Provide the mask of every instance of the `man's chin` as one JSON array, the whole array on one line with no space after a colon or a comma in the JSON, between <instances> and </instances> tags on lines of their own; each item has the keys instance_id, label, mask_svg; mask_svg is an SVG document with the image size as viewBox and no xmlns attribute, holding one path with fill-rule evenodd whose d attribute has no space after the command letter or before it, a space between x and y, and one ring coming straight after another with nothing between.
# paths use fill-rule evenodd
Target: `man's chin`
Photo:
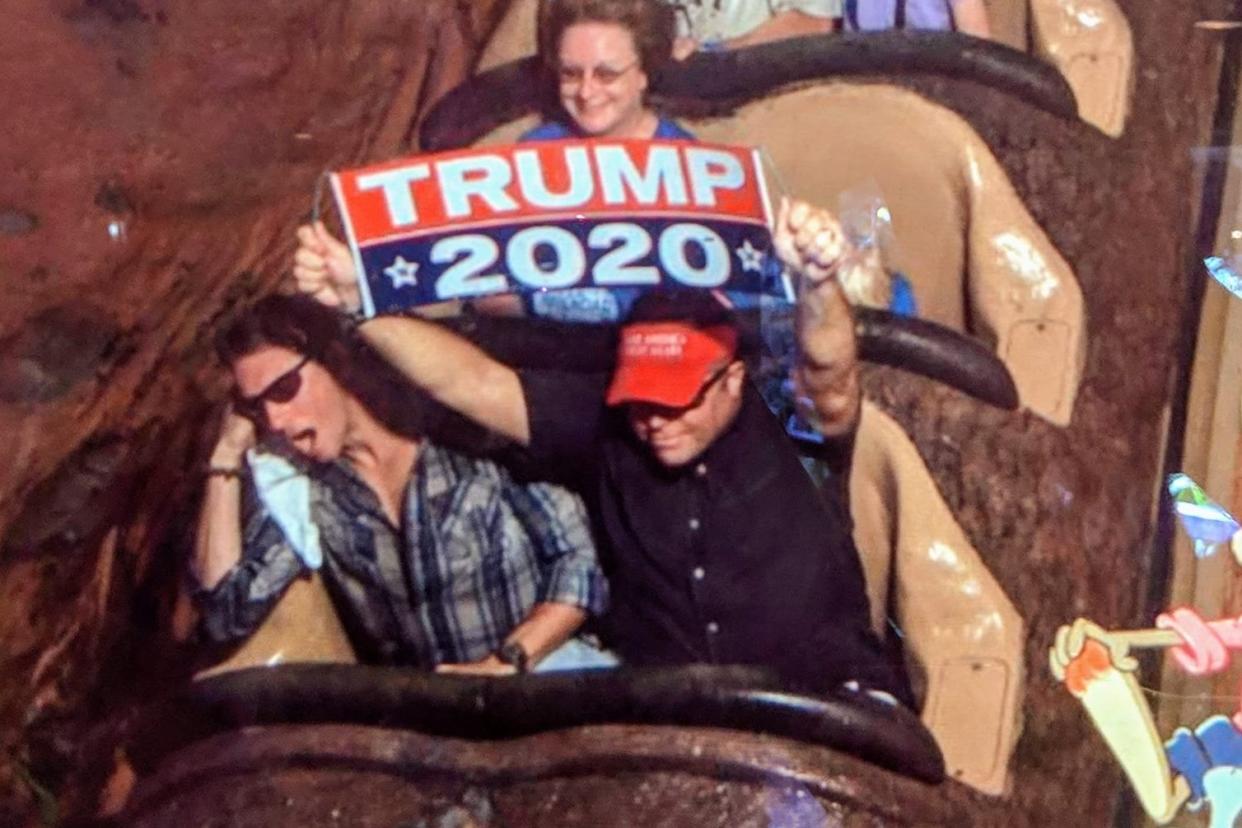
<instances>
[{"instance_id":1,"label":"man's chin","mask_svg":"<svg viewBox=\"0 0 1242 828\"><path fill-rule=\"evenodd\" d=\"M684 448L678 447L672 447L665 449L661 449L651 446L652 453L657 461L662 465L670 469L676 469L684 466L690 463L693 459Z\"/></svg>"}]
</instances>

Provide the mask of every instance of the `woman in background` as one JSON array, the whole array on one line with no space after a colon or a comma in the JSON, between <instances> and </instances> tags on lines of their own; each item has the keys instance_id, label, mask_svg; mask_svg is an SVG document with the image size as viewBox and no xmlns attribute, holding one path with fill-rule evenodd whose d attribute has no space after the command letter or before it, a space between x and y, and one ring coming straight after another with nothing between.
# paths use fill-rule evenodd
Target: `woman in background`
<instances>
[{"instance_id":1,"label":"woman in background","mask_svg":"<svg viewBox=\"0 0 1242 828\"><path fill-rule=\"evenodd\" d=\"M555 85L561 109L560 117L546 122L521 136L521 142L571 138L656 139L694 140L694 136L671 120L660 116L647 104L649 77L671 59L675 33L675 11L660 0L553 0L542 5L539 24L539 54L547 75ZM589 287L478 299L474 306L485 313L520 314L578 322L615 322L621 320L641 291L637 288L608 288Z\"/></svg>"},{"instance_id":2,"label":"woman in background","mask_svg":"<svg viewBox=\"0 0 1242 828\"><path fill-rule=\"evenodd\" d=\"M561 118L545 123L523 135L521 140L543 140L574 137L638 139L693 139L692 135L674 122L659 116L648 104L646 97L650 77L671 59L675 33L675 11L660 0L552 0L541 7L539 26L539 56L555 87L562 110Z\"/></svg>"}]
</instances>

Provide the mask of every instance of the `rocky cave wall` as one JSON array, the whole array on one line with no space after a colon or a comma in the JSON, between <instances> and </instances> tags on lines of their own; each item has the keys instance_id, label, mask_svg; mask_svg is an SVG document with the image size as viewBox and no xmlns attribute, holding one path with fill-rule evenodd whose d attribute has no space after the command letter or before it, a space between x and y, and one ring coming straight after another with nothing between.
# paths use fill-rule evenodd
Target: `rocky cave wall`
<instances>
[{"instance_id":1,"label":"rocky cave wall","mask_svg":"<svg viewBox=\"0 0 1242 828\"><path fill-rule=\"evenodd\" d=\"M277 285L320 171L396 154L412 139L416 118L437 95L462 79L495 13L496 0L369 0L359 3L306 0L255 0L181 4L150 0L16 0L6 4L0 35L0 285L0 456L10 458L0 484L0 825L20 825L88 753L85 726L113 701L138 692L172 657L164 647L197 487L204 426L225 390L208 347L213 326L228 309Z\"/></svg>"},{"instance_id":2,"label":"rocky cave wall","mask_svg":"<svg viewBox=\"0 0 1242 828\"><path fill-rule=\"evenodd\" d=\"M209 354L210 331L230 308L278 284L295 224L307 213L318 172L393 154L414 138L412 123L438 93L460 79L502 1L370 0L364 3L256 0L174 5L156 0L11 0L0 36L0 89L5 139L0 145L0 282L9 292L0 306L0 455L13 459L0 478L0 799L0 824L33 819L42 793L58 792L70 768L99 760L93 752L108 739L90 724L177 673L168 631L213 407L225 390ZM1116 626L1138 623L1174 342L1190 279L1197 174L1188 150L1206 140L1215 100L1221 36L1193 28L1193 21L1226 13L1226 0L1121 0L1134 30L1138 60L1134 116L1120 142L1025 108L967 81L924 81L920 85L972 118L1034 213L1078 272L1087 301L1092 344L1072 426L1060 430L1029 415L988 411L946 390L878 371L868 387L910 431L961 521L1028 619L1029 716L1019 754L1012 816L1030 824L1105 824L1118 789L1117 772L1074 703L1045 673L1045 649L1055 627L1082 612Z\"/></svg>"}]
</instances>

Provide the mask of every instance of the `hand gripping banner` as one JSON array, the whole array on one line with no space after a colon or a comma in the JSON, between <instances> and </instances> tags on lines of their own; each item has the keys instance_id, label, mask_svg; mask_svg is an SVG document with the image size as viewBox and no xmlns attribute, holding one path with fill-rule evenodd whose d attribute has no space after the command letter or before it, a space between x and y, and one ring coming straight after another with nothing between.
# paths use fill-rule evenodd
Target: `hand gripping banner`
<instances>
[{"instance_id":1,"label":"hand gripping banner","mask_svg":"<svg viewBox=\"0 0 1242 828\"><path fill-rule=\"evenodd\" d=\"M746 148L675 141L570 140L485 148L411 157L332 174L331 181L358 271L366 316L437 302L514 291L542 291L581 287L630 288L681 286L784 296L788 294L771 250L769 205L756 151Z\"/></svg>"}]
</instances>

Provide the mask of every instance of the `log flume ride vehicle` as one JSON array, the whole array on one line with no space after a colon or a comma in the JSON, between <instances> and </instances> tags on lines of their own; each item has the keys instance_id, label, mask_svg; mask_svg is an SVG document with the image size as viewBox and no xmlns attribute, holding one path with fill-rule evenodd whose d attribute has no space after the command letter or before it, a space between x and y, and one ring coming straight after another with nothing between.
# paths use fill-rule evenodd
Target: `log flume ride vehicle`
<instances>
[{"instance_id":1,"label":"log flume ride vehicle","mask_svg":"<svg viewBox=\"0 0 1242 828\"><path fill-rule=\"evenodd\" d=\"M758 668L701 665L663 669L634 668L484 679L357 665L321 586L314 579L295 584L260 631L224 664L141 713L131 728L126 750L139 778L121 818L125 825L387 825L989 825L1005 821L1003 803L987 795L1005 791L1007 761L1021 728L1023 622L942 500L910 439L878 405L866 402L849 486L877 628L892 614L904 631L906 651L925 677L922 715L849 690L831 697L805 695ZM778 43L729 54L702 55L661 75L655 89L705 139L764 145L795 195L828 205L849 183L829 159L845 157L881 182L895 212L920 218L899 232L923 319L861 309L857 321L862 359L935 379L986 405L1027 409L1060 426L1069 422L1085 347L1085 320L1075 275L1025 209L997 163L963 117L907 89L879 83L840 84L839 77L931 72L972 78L1067 120L1078 118L1074 97L1061 74L1018 52L949 35L901 34ZM533 94L533 63L525 60L486 71L448 95L420 127L425 151L513 139L544 103ZM564 364L566 332L543 321L464 318L451 322L493 354L515 365ZM578 369L610 365L615 335L603 328L573 334ZM804 152L806 134L814 134L820 150Z\"/></svg>"}]
</instances>

